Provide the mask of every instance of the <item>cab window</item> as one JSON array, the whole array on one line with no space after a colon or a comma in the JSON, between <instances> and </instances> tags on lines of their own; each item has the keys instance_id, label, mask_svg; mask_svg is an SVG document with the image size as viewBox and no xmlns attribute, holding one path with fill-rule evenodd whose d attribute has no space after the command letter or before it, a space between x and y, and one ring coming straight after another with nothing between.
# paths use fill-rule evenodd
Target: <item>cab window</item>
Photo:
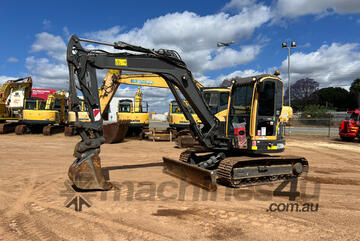
<instances>
[{"instance_id":1,"label":"cab window","mask_svg":"<svg viewBox=\"0 0 360 241\"><path fill-rule=\"evenodd\" d=\"M119 107L119 112L125 112L130 113L131 109L130 104L129 102L120 102Z\"/></svg>"},{"instance_id":2,"label":"cab window","mask_svg":"<svg viewBox=\"0 0 360 241\"><path fill-rule=\"evenodd\" d=\"M35 110L36 108L36 100L26 100L26 102L25 109L28 110Z\"/></svg>"},{"instance_id":3,"label":"cab window","mask_svg":"<svg viewBox=\"0 0 360 241\"><path fill-rule=\"evenodd\" d=\"M264 84L264 91L263 93L259 93L258 104L258 115L261 116L274 116L275 93L275 84L274 82L266 81Z\"/></svg>"}]
</instances>

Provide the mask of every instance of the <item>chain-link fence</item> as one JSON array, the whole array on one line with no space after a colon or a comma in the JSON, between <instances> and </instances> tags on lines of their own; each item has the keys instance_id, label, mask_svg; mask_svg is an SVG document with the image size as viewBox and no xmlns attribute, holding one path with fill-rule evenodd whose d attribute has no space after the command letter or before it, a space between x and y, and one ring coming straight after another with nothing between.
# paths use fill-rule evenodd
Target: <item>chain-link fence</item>
<instances>
[{"instance_id":1,"label":"chain-link fence","mask_svg":"<svg viewBox=\"0 0 360 241\"><path fill-rule=\"evenodd\" d=\"M341 122L347 118L347 112L322 112L320 113L298 113L294 114L292 121L290 126L285 126L285 135L310 135L334 137L338 136L339 129Z\"/></svg>"}]
</instances>

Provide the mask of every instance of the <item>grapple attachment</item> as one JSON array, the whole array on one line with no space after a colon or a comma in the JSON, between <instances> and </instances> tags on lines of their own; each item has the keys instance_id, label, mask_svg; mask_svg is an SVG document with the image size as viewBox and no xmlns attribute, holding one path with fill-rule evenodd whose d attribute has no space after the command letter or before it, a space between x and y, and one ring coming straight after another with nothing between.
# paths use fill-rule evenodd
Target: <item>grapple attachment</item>
<instances>
[{"instance_id":1,"label":"grapple attachment","mask_svg":"<svg viewBox=\"0 0 360 241\"><path fill-rule=\"evenodd\" d=\"M205 189L209 191L216 191L217 187L216 180L217 175L215 170L209 170L190 164L172 159L163 157L163 163L164 167L163 172L171 175L181 179L192 184L200 187Z\"/></svg>"},{"instance_id":2,"label":"grapple attachment","mask_svg":"<svg viewBox=\"0 0 360 241\"><path fill-rule=\"evenodd\" d=\"M112 184L105 179L101 167L100 156L96 153L90 153L90 154L81 159L76 159L70 167L68 173L69 178L78 189L89 190L93 189L98 190L109 190L112 188Z\"/></svg>"}]
</instances>

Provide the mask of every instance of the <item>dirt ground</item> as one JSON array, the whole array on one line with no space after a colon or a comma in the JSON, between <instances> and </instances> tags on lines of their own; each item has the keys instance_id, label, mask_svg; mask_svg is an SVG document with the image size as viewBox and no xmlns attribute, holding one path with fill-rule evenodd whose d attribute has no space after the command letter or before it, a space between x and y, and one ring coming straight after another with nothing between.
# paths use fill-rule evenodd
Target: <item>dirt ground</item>
<instances>
[{"instance_id":1,"label":"dirt ground","mask_svg":"<svg viewBox=\"0 0 360 241\"><path fill-rule=\"evenodd\" d=\"M127 140L123 143L103 145L101 155L103 167L107 168L110 178L117 188L107 192L75 193L67 181L67 170L73 160L72 151L79 137L65 137L61 134L49 137L38 135L19 136L10 134L0 136L0 240L330 240L360 240L360 171L360 143L343 143L335 139L304 137L288 137L286 154L305 156L309 160L310 170L304 181L299 181L297 188L300 194L295 201L289 200L289 196L274 196L274 191L280 184L234 189L219 186L217 192L211 194L187 185L172 177L162 173L162 156L177 158L182 150L174 147L174 143ZM73 200L78 203L85 202L88 206L82 204L82 211L75 211L75 202L71 206ZM300 211L288 208L292 205L298 205ZM290 184L282 190L288 191Z\"/></svg>"}]
</instances>

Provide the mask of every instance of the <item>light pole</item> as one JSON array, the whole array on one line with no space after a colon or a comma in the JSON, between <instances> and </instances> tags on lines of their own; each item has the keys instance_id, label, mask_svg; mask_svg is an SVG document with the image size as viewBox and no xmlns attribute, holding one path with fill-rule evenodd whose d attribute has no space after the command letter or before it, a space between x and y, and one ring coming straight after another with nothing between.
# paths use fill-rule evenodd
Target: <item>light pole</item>
<instances>
[{"instance_id":1,"label":"light pole","mask_svg":"<svg viewBox=\"0 0 360 241\"><path fill-rule=\"evenodd\" d=\"M284 48L288 49L288 106L291 107L291 102L290 85L290 49L292 48L296 48L296 42L294 41L292 41L290 46L288 46L286 42L283 42L282 44L282 48Z\"/></svg>"}]
</instances>

